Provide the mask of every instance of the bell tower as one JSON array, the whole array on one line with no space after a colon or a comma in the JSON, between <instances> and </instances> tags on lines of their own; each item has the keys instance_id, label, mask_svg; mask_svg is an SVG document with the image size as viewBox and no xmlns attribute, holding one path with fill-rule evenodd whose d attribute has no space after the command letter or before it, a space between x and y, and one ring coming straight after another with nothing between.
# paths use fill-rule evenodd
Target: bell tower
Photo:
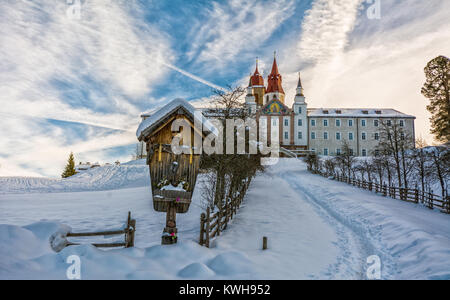
<instances>
[{"instance_id":1,"label":"bell tower","mask_svg":"<svg viewBox=\"0 0 450 300\"><path fill-rule=\"evenodd\" d=\"M272 70L268 77L268 86L266 92L265 99L264 103L267 103L273 99L277 99L280 100L284 105L285 96L284 89L283 91L282 84L282 77L279 73L276 58L276 51L274 54L274 59L273 63Z\"/></svg>"},{"instance_id":2,"label":"bell tower","mask_svg":"<svg viewBox=\"0 0 450 300\"><path fill-rule=\"evenodd\" d=\"M260 74L258 68L258 57L256 60L256 66L254 74L250 77L250 82L249 87L253 88L252 89L252 92L256 102L257 106L263 106L264 102L264 96L266 92L266 89L264 83L264 79Z\"/></svg>"},{"instance_id":3,"label":"bell tower","mask_svg":"<svg viewBox=\"0 0 450 300\"><path fill-rule=\"evenodd\" d=\"M296 92L292 109L294 113L294 141L296 146L300 146L307 147L308 143L308 129L309 123L308 125L307 110L307 104L305 101L304 91L303 86L301 80L301 76L299 72L299 77Z\"/></svg>"}]
</instances>

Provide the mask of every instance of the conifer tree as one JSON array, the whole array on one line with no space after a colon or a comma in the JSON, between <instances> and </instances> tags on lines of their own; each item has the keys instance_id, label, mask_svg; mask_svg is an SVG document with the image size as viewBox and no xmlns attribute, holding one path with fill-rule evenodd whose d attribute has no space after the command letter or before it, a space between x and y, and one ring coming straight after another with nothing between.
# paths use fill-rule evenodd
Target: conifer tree
<instances>
[{"instance_id":1,"label":"conifer tree","mask_svg":"<svg viewBox=\"0 0 450 300\"><path fill-rule=\"evenodd\" d=\"M76 174L77 173L75 170L75 165L74 156L72 152L71 152L69 156L69 158L66 166L63 173L62 174L62 178L67 178L72 176Z\"/></svg>"},{"instance_id":2,"label":"conifer tree","mask_svg":"<svg viewBox=\"0 0 450 300\"><path fill-rule=\"evenodd\" d=\"M422 89L422 94L431 101L427 108L427 109L432 115L431 120L431 133L435 136L436 140L445 143L450 142L450 59L443 56L439 56L429 62L425 68L426 82Z\"/></svg>"}]
</instances>

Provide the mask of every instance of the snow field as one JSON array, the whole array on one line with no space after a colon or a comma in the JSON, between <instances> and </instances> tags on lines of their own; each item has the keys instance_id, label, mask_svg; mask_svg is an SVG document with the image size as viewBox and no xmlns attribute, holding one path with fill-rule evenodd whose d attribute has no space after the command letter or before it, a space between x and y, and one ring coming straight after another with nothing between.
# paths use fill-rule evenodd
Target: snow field
<instances>
[{"instance_id":1,"label":"snow field","mask_svg":"<svg viewBox=\"0 0 450 300\"><path fill-rule=\"evenodd\" d=\"M197 244L199 232L199 218L202 211L201 196L201 176L188 213L177 215L179 241L178 245L161 246L160 241L166 215L153 211L147 166L133 163L115 168L96 168L66 181L23 179L1 178L8 186L0 187L0 231L0 279L66 279L67 259L71 254L80 256L82 279L366 279L367 256L378 255L382 264L382 279L450 279L450 216L414 204L388 198L309 173L304 163L294 159L281 159L278 164L270 167L267 172L254 178L243 205L224 233L213 242L214 248L208 249ZM67 231L69 224L74 232L116 229L122 227L129 210L137 221L136 247L128 249L99 250L89 245L71 246L57 253L51 250L49 240L54 233ZM269 250L261 251L263 235L269 238ZM99 237L82 241L111 242ZM121 188L110 190L117 182L121 182Z\"/></svg>"}]
</instances>

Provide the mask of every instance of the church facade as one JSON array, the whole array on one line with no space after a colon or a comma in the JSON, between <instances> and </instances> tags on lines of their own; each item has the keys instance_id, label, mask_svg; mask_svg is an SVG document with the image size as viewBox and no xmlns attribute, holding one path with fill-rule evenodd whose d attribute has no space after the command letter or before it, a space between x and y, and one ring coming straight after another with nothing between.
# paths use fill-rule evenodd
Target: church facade
<instances>
[{"instance_id":1,"label":"church facade","mask_svg":"<svg viewBox=\"0 0 450 300\"><path fill-rule=\"evenodd\" d=\"M254 74L250 76L245 105L250 112L256 115L259 124L266 123L269 142L274 131L278 134L281 147L292 151L306 150L313 151L320 155L329 156L339 155L344 140L348 141L354 156L369 156L375 154L375 148L379 144L381 124L398 124L403 130L406 136L415 137L414 126L415 117L405 114L393 109L353 108L348 109L338 108L309 108L306 99L300 76L298 82L293 104L289 108L285 103L285 95L282 85L282 77L278 70L276 58L274 58L272 69L267 79L267 87L264 79L259 72L257 64ZM415 147L413 140L411 146Z\"/></svg>"}]
</instances>

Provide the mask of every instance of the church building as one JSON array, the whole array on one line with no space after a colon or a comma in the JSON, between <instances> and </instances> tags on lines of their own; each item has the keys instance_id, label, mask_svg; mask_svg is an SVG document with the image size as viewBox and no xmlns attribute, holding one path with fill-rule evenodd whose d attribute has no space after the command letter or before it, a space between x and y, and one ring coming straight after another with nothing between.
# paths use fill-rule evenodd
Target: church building
<instances>
[{"instance_id":1,"label":"church building","mask_svg":"<svg viewBox=\"0 0 450 300\"><path fill-rule=\"evenodd\" d=\"M304 89L299 75L296 92L292 106L288 107L285 102L285 95L282 85L282 77L278 69L276 58L274 57L271 73L267 77L267 88L264 79L259 72L257 62L254 74L250 77L245 104L248 110L254 114L259 122L267 122L268 141L275 128L282 148L297 152L308 150L313 151L320 155L333 156L340 154L343 140L347 140L355 156L366 156L373 155L380 138L380 128L382 123L387 124L395 123L402 127L406 135L414 138L414 116L405 114L393 109L351 108L309 108L304 93ZM415 147L413 140L411 146Z\"/></svg>"},{"instance_id":2,"label":"church building","mask_svg":"<svg viewBox=\"0 0 450 300\"><path fill-rule=\"evenodd\" d=\"M370 156L374 155L380 140L382 124L397 124L402 130L402 138L406 138L414 148L414 125L415 117L392 109L362 108L309 108L306 100L304 88L299 74L295 97L291 106L287 107L285 94L283 87L282 77L278 69L276 58L274 57L272 68L266 83L259 71L257 61L255 72L250 76L245 101L245 108L256 117L257 124L267 129L267 135L265 139L269 145L274 141L279 141L281 150L289 154L303 154L313 151L319 155L328 156L335 156L341 154L344 140L348 142L354 156ZM205 108L200 110L205 118L213 118L218 114L215 109ZM145 145L141 142L137 148L136 158L145 157L146 153ZM144 114L140 117L144 120L155 116L151 114ZM160 111L165 111L172 104L168 104ZM190 104L182 102L184 105L194 109Z\"/></svg>"}]
</instances>

